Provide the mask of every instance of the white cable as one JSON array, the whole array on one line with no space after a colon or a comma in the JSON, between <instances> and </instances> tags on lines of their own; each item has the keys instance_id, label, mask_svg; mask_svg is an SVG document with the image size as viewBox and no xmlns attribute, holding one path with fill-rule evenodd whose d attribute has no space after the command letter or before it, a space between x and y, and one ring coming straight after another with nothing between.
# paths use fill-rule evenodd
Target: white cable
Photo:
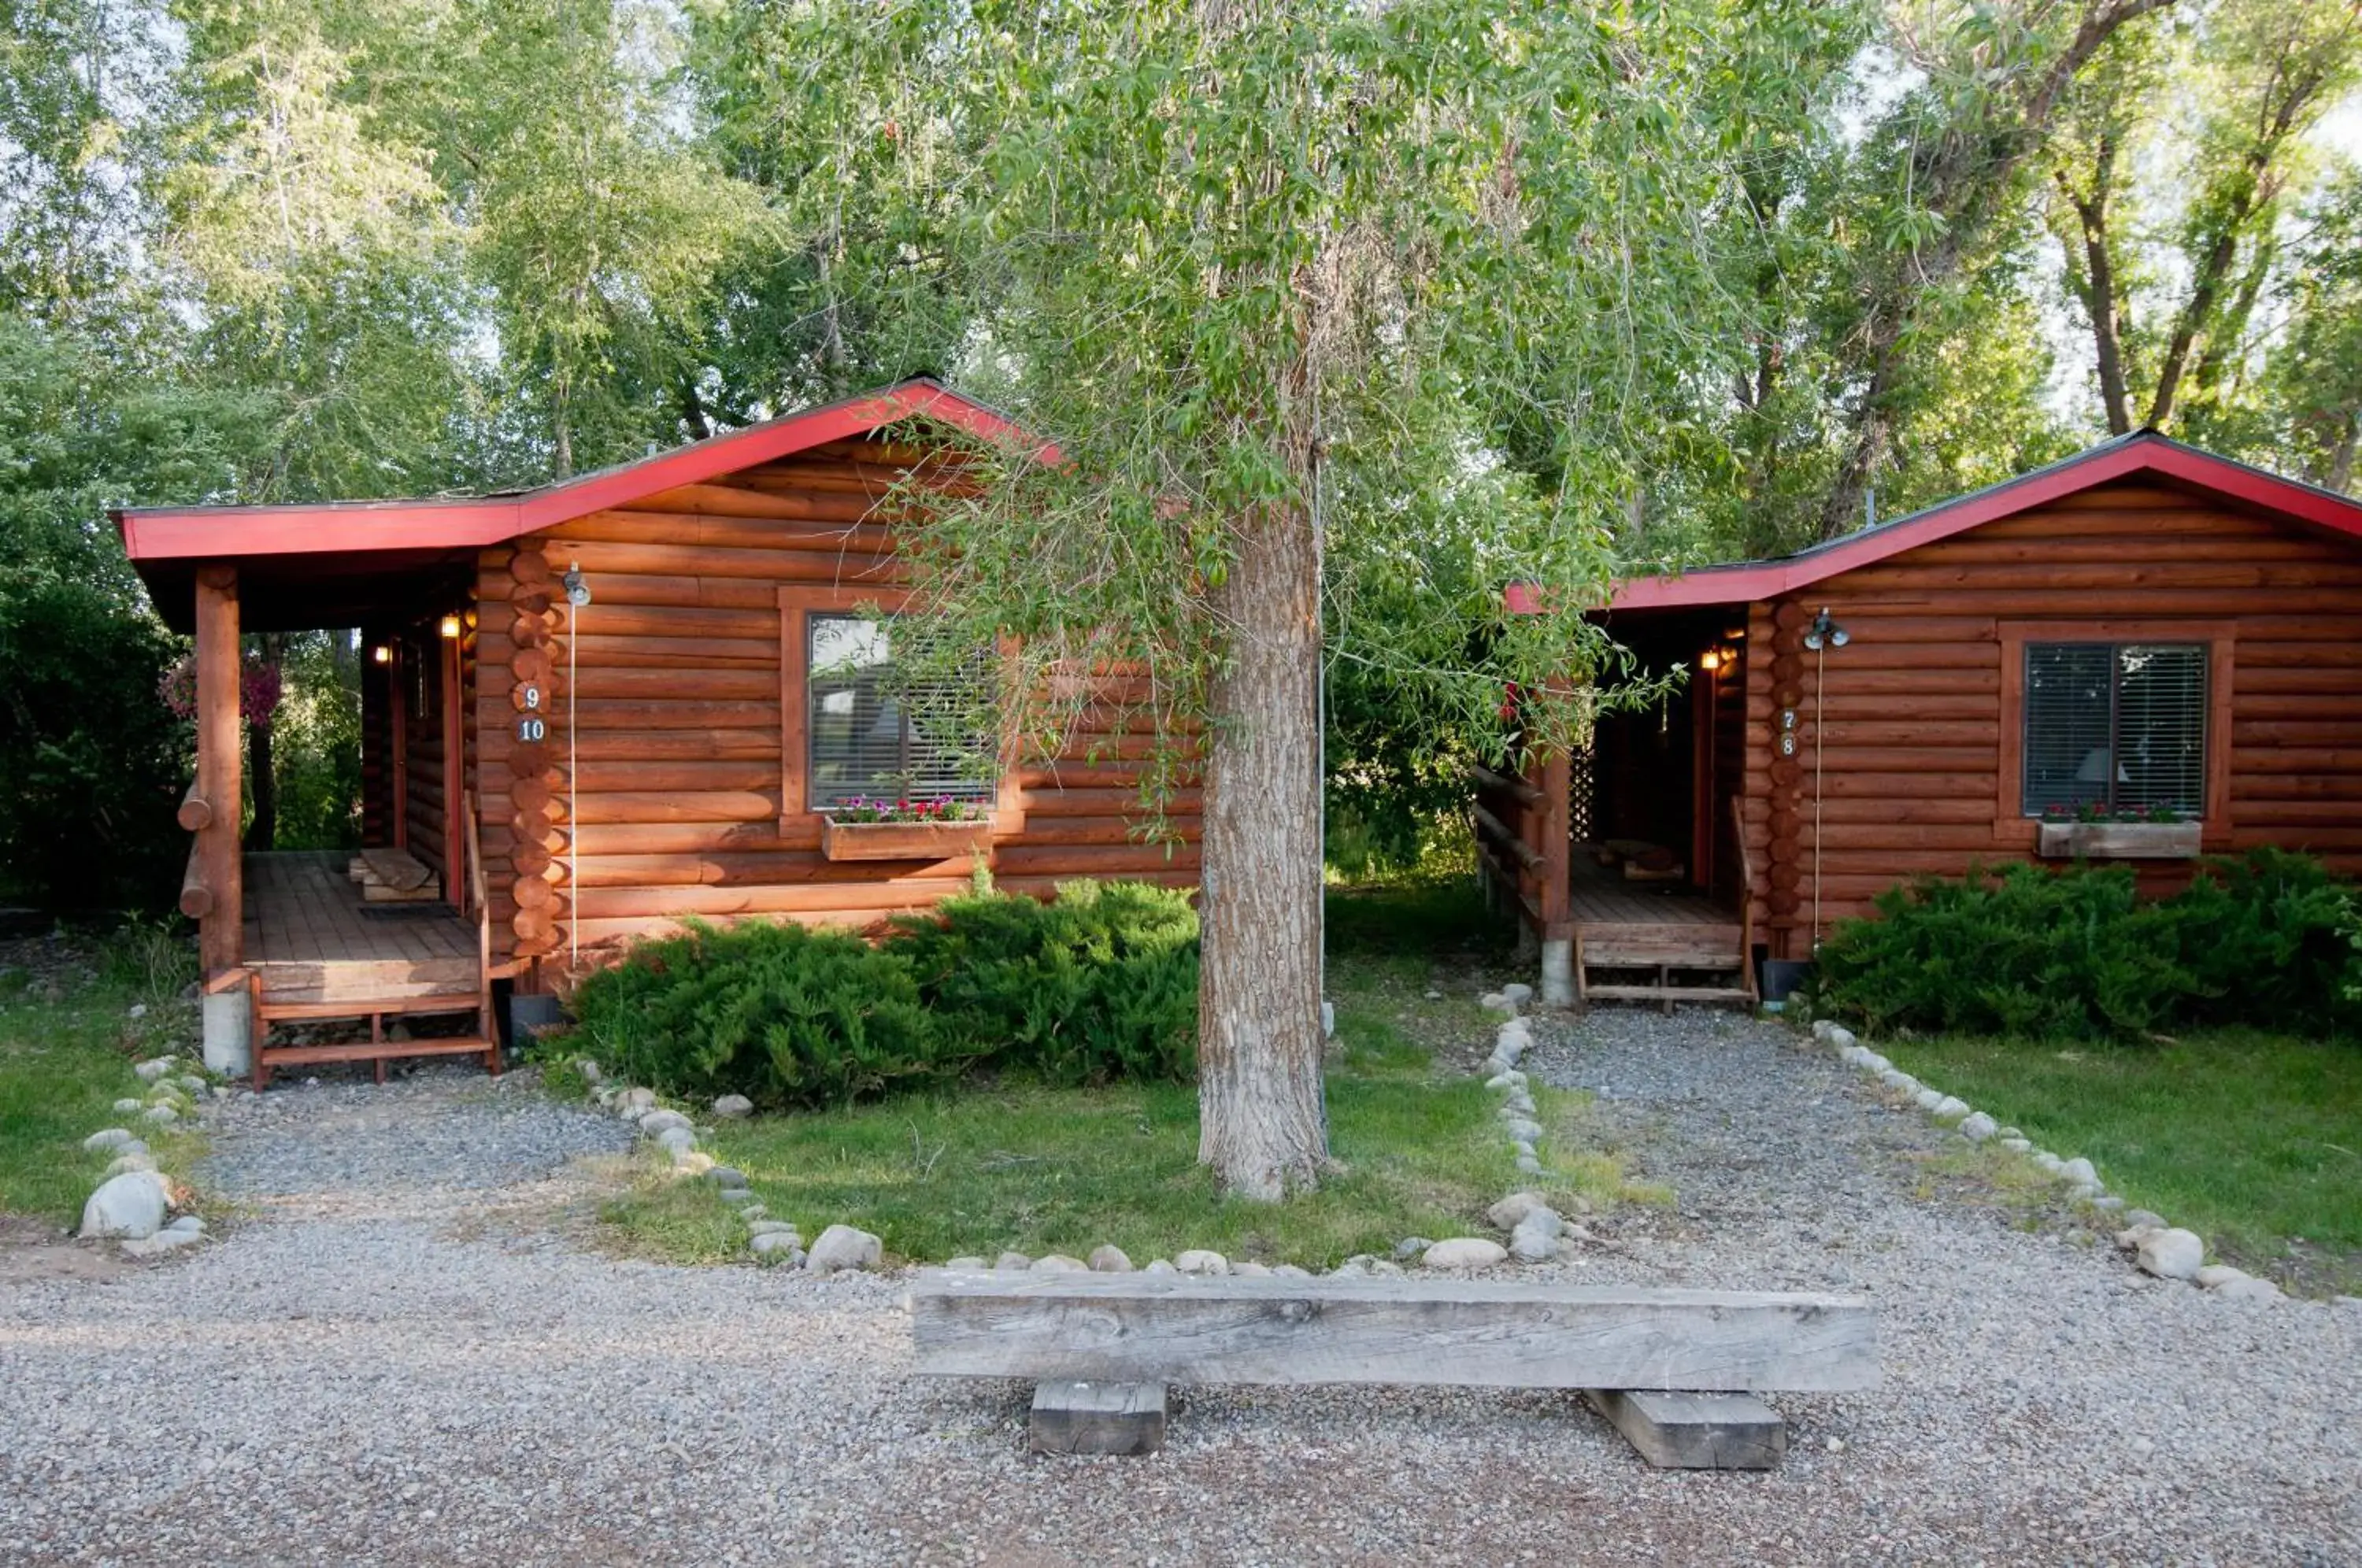
<instances>
[{"instance_id":1,"label":"white cable","mask_svg":"<svg viewBox=\"0 0 2362 1568\"><path fill-rule=\"evenodd\" d=\"M1823 634L1821 648L1816 649L1816 669L1815 719L1815 831L1812 949L1816 954L1821 942L1822 835L1822 800L1823 759L1826 728L1826 660L1828 635Z\"/></svg>"}]
</instances>

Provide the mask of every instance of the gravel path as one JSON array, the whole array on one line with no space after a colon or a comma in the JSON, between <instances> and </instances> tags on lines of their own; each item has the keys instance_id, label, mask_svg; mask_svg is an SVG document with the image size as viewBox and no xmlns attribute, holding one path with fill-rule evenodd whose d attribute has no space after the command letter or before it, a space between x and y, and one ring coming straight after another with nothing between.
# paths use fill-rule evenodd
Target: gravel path
<instances>
[{"instance_id":1,"label":"gravel path","mask_svg":"<svg viewBox=\"0 0 2362 1568\"><path fill-rule=\"evenodd\" d=\"M250 1218L194 1255L94 1281L43 1281L0 1299L0 1562L435 1563L846 1562L2362 1562L2362 1312L2297 1302L2261 1309L2139 1281L2089 1238L2021 1229L1924 1164L1939 1135L1876 1108L1834 1065L1740 1020L1599 1012L1580 1028L1545 1027L1531 1070L1605 1091L1596 1117L1639 1173L1676 1186L1679 1207L1618 1217L1611 1242L1567 1272L1586 1278L1860 1289L1883 1309L1887 1387L1874 1396L1781 1400L1796 1446L1775 1474L1651 1473L1596 1419L1563 1396L1318 1390L1187 1390L1165 1452L1147 1461L1035 1459L1022 1451L1023 1388L913 1381L895 1280L619 1263L582 1248L562 1220L598 1190L569 1156L615 1148L617 1126L448 1067L392 1086L282 1090L220 1110L213 1181L251 1207Z\"/></svg>"}]
</instances>

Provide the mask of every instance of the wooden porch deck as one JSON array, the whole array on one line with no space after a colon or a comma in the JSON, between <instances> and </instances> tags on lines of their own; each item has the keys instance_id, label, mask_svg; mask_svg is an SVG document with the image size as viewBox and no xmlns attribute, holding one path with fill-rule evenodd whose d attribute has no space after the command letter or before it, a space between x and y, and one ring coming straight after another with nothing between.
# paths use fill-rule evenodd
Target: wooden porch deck
<instances>
[{"instance_id":1,"label":"wooden porch deck","mask_svg":"<svg viewBox=\"0 0 2362 1568\"><path fill-rule=\"evenodd\" d=\"M1683 884L1631 882L1597 863L1591 845L1573 845L1569 863L1569 917L1578 924L1616 925L1639 924L1737 924L1738 912Z\"/></svg>"},{"instance_id":2,"label":"wooden porch deck","mask_svg":"<svg viewBox=\"0 0 2362 1568\"><path fill-rule=\"evenodd\" d=\"M267 1004L361 1004L434 998L459 998L455 1006L473 1010L480 982L478 929L443 902L369 904L346 874L345 852L281 852L248 854L244 858L245 896L244 963L258 973Z\"/></svg>"}]
</instances>

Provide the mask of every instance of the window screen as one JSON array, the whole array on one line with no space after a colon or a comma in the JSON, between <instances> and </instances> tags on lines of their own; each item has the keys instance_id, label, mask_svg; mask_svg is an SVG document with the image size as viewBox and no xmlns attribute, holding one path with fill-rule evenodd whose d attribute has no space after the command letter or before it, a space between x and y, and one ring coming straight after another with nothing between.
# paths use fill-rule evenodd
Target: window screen
<instances>
[{"instance_id":1,"label":"window screen","mask_svg":"<svg viewBox=\"0 0 2362 1568\"><path fill-rule=\"evenodd\" d=\"M813 613L807 620L808 754L807 802L819 811L861 797L992 801L998 790L991 774L992 737L971 727L990 699L995 660L989 650L977 650L943 668L941 659L922 659L924 623L907 619L883 624L857 615ZM922 677L897 663L896 647L926 668Z\"/></svg>"},{"instance_id":2,"label":"window screen","mask_svg":"<svg viewBox=\"0 0 2362 1568\"><path fill-rule=\"evenodd\" d=\"M2026 645L2023 810L2027 816L2089 806L2113 812L2169 811L2192 818L2204 812L2208 652L2204 645L2052 643Z\"/></svg>"}]
</instances>

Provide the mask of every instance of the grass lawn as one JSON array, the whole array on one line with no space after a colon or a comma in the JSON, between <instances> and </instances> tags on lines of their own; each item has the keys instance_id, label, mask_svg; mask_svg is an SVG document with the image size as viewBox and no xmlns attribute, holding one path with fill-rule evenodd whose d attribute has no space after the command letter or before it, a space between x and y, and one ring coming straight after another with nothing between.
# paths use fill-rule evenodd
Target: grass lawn
<instances>
[{"instance_id":1,"label":"grass lawn","mask_svg":"<svg viewBox=\"0 0 2362 1568\"><path fill-rule=\"evenodd\" d=\"M83 1204L112 1156L83 1151L81 1141L102 1127L134 1124L112 1110L114 1099L138 1097L146 1088L132 1071L132 1063L192 1044L195 1038L194 1008L177 998L193 966L187 944L162 933L133 933L96 944L27 941L0 944L0 1212L28 1216L65 1229L78 1222ZM194 1151L194 1133L143 1133L165 1169L182 1176ZM128 1010L142 1003L146 1015L133 1020Z\"/></svg>"},{"instance_id":2,"label":"grass lawn","mask_svg":"<svg viewBox=\"0 0 2362 1568\"><path fill-rule=\"evenodd\" d=\"M1332 897L1330 987L1339 1017L1327 1077L1332 1154L1341 1166L1315 1194L1275 1206L1223 1200L1198 1165L1196 1088L1170 1083L1068 1090L1010 1082L889 1100L844 1111L767 1118L717 1128L713 1154L743 1171L774 1217L796 1220L808 1240L829 1222L844 1221L878 1233L891 1255L923 1262L1010 1250L1084 1255L1103 1242L1120 1245L1138 1263L1201 1246L1240 1258L1321 1268L1361 1252L1386 1255L1402 1237L1483 1233L1483 1209L1505 1193L1527 1187L1606 1207L1629 1195L1614 1161L1583 1149L1573 1135L1584 1098L1535 1087L1549 1174L1521 1177L1482 1082L1436 1059L1439 1048L1481 1057L1493 1025L1473 1004L1481 966L1507 974L1473 900L1456 889L1418 889ZM743 1257L745 1228L698 1184L651 1173L604 1213L629 1248L681 1260Z\"/></svg>"},{"instance_id":3,"label":"grass lawn","mask_svg":"<svg viewBox=\"0 0 2362 1568\"><path fill-rule=\"evenodd\" d=\"M2362 1045L2228 1032L2190 1035L2168 1045L2072 1047L1951 1038L1878 1043L1878 1048L1905 1070L2022 1129L2039 1147L2091 1158L2112 1192L2202 1234L2223 1258L2309 1292L2362 1287Z\"/></svg>"}]
</instances>

